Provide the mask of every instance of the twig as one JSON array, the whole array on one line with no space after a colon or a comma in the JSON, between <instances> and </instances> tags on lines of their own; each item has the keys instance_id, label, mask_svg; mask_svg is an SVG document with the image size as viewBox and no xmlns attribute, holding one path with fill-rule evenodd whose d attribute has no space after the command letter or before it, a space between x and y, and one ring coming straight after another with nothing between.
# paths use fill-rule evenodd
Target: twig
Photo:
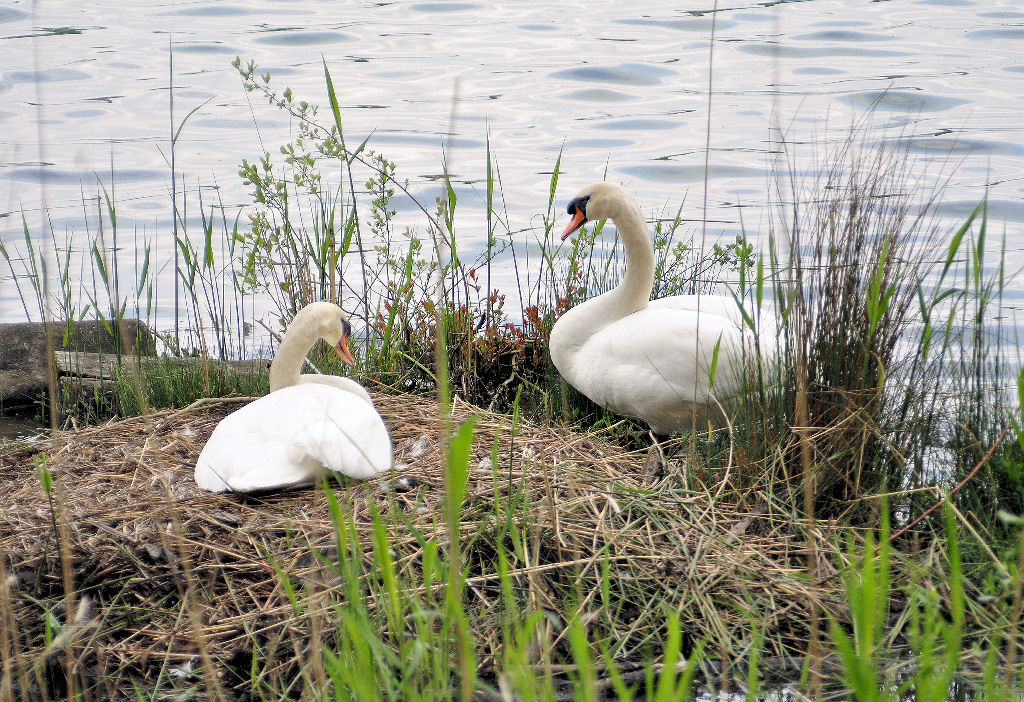
<instances>
[{"instance_id":1,"label":"twig","mask_svg":"<svg viewBox=\"0 0 1024 702\"><path fill-rule=\"evenodd\" d=\"M954 514L975 539L981 547L992 560L993 564L1002 574L1005 578L1010 578L1011 575L1006 567L996 555L988 544L977 531L969 522L967 518L954 504L950 503L950 506Z\"/></svg>"},{"instance_id":2,"label":"twig","mask_svg":"<svg viewBox=\"0 0 1024 702\"><path fill-rule=\"evenodd\" d=\"M899 537L914 527L942 505L947 500L953 496L971 480L977 473L989 460L998 446L1002 443L1013 425L1012 420L1002 431L997 439L977 464L960 483L956 485L953 489L924 512L917 518L904 527L893 533L890 537L890 541L894 541Z\"/></svg>"}]
</instances>

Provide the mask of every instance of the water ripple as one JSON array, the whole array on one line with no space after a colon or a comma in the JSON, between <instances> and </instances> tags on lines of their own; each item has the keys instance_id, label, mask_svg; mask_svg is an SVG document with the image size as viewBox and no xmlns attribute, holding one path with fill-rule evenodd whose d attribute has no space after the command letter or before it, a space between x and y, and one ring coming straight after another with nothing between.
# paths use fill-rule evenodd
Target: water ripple
<instances>
[{"instance_id":1,"label":"water ripple","mask_svg":"<svg viewBox=\"0 0 1024 702\"><path fill-rule=\"evenodd\" d=\"M255 39L256 43L279 46L300 46L322 44L354 40L354 36L335 31L303 31L281 30L272 30Z\"/></svg>"},{"instance_id":2,"label":"water ripple","mask_svg":"<svg viewBox=\"0 0 1024 702\"><path fill-rule=\"evenodd\" d=\"M793 74L812 75L837 75L846 73L847 71L841 69L826 67L809 66L793 69Z\"/></svg>"},{"instance_id":3,"label":"water ripple","mask_svg":"<svg viewBox=\"0 0 1024 702\"><path fill-rule=\"evenodd\" d=\"M970 39L995 39L1024 40L1024 27L1003 27L1001 28L991 28L972 32L968 32L965 36Z\"/></svg>"},{"instance_id":4,"label":"water ripple","mask_svg":"<svg viewBox=\"0 0 1024 702\"><path fill-rule=\"evenodd\" d=\"M661 27L678 30L703 33L710 31L712 24L712 18L693 16L689 18L666 20L644 18L640 19L624 19L614 20L617 24ZM737 26L738 22L719 17L714 25L717 32Z\"/></svg>"},{"instance_id":5,"label":"water ripple","mask_svg":"<svg viewBox=\"0 0 1024 702\"><path fill-rule=\"evenodd\" d=\"M754 55L784 58L812 58L841 56L864 57L875 57L882 58L909 55L906 51L873 49L848 46L803 47L777 43L752 43L739 47L740 51Z\"/></svg>"},{"instance_id":6,"label":"water ripple","mask_svg":"<svg viewBox=\"0 0 1024 702\"><path fill-rule=\"evenodd\" d=\"M862 42L889 41L894 37L878 34L846 30L830 30L792 36L792 39L802 41L839 41Z\"/></svg>"},{"instance_id":7,"label":"water ripple","mask_svg":"<svg viewBox=\"0 0 1024 702\"><path fill-rule=\"evenodd\" d=\"M994 221L1003 221L1024 222L1024 202L1004 200L991 200L987 201L987 212L990 223ZM969 216L978 205L977 201L970 200L962 201L945 201L934 205L934 212L938 215L962 220Z\"/></svg>"},{"instance_id":8,"label":"water ripple","mask_svg":"<svg viewBox=\"0 0 1024 702\"><path fill-rule=\"evenodd\" d=\"M180 52L194 54L238 54L237 49L217 42L197 42L195 43L181 43L175 45L175 51Z\"/></svg>"},{"instance_id":9,"label":"water ripple","mask_svg":"<svg viewBox=\"0 0 1024 702\"><path fill-rule=\"evenodd\" d=\"M110 113L108 111L99 109L81 109L77 110L70 110L63 113L65 117L73 119L79 119L104 116Z\"/></svg>"},{"instance_id":10,"label":"water ripple","mask_svg":"<svg viewBox=\"0 0 1024 702\"><path fill-rule=\"evenodd\" d=\"M573 91L560 96L566 99L587 102L597 102L601 103L610 102L619 102L633 100L634 96L618 91L610 89L594 88L588 89Z\"/></svg>"},{"instance_id":11,"label":"water ripple","mask_svg":"<svg viewBox=\"0 0 1024 702\"><path fill-rule=\"evenodd\" d=\"M439 147L443 144L454 149L478 149L486 144L483 140L459 137L447 138L440 135L417 135L401 133L375 132L370 141L371 145L385 143L409 145L413 144Z\"/></svg>"},{"instance_id":12,"label":"water ripple","mask_svg":"<svg viewBox=\"0 0 1024 702\"><path fill-rule=\"evenodd\" d=\"M95 184L97 176L92 172L34 167L14 167L2 172L2 178L19 182L42 182L46 184L74 185L83 184ZM165 180L167 176L166 170L154 169L124 168L119 167L116 172L116 179L120 182L132 182Z\"/></svg>"},{"instance_id":13,"label":"water ripple","mask_svg":"<svg viewBox=\"0 0 1024 702\"><path fill-rule=\"evenodd\" d=\"M580 139L570 140L565 143L565 149L576 148L593 148L602 149L623 148L632 146L636 143L632 140L616 138L584 138Z\"/></svg>"},{"instance_id":14,"label":"water ripple","mask_svg":"<svg viewBox=\"0 0 1024 702\"><path fill-rule=\"evenodd\" d=\"M161 13L161 16L184 16L207 17L234 16L239 16L256 14L258 10L250 8L246 8L234 6L228 6L224 4L207 4L178 8Z\"/></svg>"},{"instance_id":15,"label":"water ripple","mask_svg":"<svg viewBox=\"0 0 1024 702\"><path fill-rule=\"evenodd\" d=\"M420 3L409 6L412 10L425 13L444 12L456 12L479 8L481 6L475 3L455 2L431 2L429 3Z\"/></svg>"},{"instance_id":16,"label":"water ripple","mask_svg":"<svg viewBox=\"0 0 1024 702\"><path fill-rule=\"evenodd\" d=\"M920 92L890 90L888 91L868 91L846 95L838 98L842 101L860 108L874 108L880 110L909 112L914 113L943 111L959 105L966 104L967 100L949 97L928 95Z\"/></svg>"},{"instance_id":17,"label":"water ripple","mask_svg":"<svg viewBox=\"0 0 1024 702\"><path fill-rule=\"evenodd\" d=\"M909 151L928 154L936 153L953 154L982 154L1024 156L1024 146L1015 143L1002 141L991 141L966 138L960 139L937 137L916 137L901 141Z\"/></svg>"},{"instance_id":18,"label":"water ripple","mask_svg":"<svg viewBox=\"0 0 1024 702\"><path fill-rule=\"evenodd\" d=\"M5 76L13 83L32 83L36 82L45 83L76 81L93 78L94 76L84 71L63 67L24 71L12 71Z\"/></svg>"},{"instance_id":19,"label":"water ripple","mask_svg":"<svg viewBox=\"0 0 1024 702\"><path fill-rule=\"evenodd\" d=\"M635 63L625 63L614 66L604 66L588 65L554 72L548 77L600 83L610 83L623 85L646 86L661 84L664 78L674 75L672 71L652 65Z\"/></svg>"},{"instance_id":20,"label":"water ripple","mask_svg":"<svg viewBox=\"0 0 1024 702\"><path fill-rule=\"evenodd\" d=\"M668 183L685 183L700 182L705 179L705 169L703 164L687 165L662 165L640 165L621 169L623 173L636 176L649 181ZM707 177L714 179L721 178L764 177L764 170L750 167L711 164L708 168Z\"/></svg>"},{"instance_id":21,"label":"water ripple","mask_svg":"<svg viewBox=\"0 0 1024 702\"><path fill-rule=\"evenodd\" d=\"M0 23L5 23L23 19L29 17L29 13L25 11L11 7L0 7Z\"/></svg>"},{"instance_id":22,"label":"water ripple","mask_svg":"<svg viewBox=\"0 0 1024 702\"><path fill-rule=\"evenodd\" d=\"M643 119L629 118L596 124L595 127L599 129L622 131L646 132L675 129L682 126L680 123L656 119Z\"/></svg>"}]
</instances>

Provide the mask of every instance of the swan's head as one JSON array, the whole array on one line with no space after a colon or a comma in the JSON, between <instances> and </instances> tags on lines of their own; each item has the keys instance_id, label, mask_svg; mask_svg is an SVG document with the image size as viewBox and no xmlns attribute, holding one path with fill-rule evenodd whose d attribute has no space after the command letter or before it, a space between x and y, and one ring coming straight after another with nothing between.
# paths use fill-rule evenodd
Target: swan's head
<instances>
[{"instance_id":1,"label":"swan's head","mask_svg":"<svg viewBox=\"0 0 1024 702\"><path fill-rule=\"evenodd\" d=\"M297 313L290 326L300 325L306 327L329 344L344 363L354 366L355 360L348 347L348 340L351 333L351 326L346 315L341 308L332 303L320 301L309 304Z\"/></svg>"},{"instance_id":2,"label":"swan's head","mask_svg":"<svg viewBox=\"0 0 1024 702\"><path fill-rule=\"evenodd\" d=\"M563 241L583 226L586 222L610 218L615 219L623 209L633 203L632 197L620 186L607 182L599 182L587 187L577 194L568 204L566 212L573 217L561 236Z\"/></svg>"}]
</instances>

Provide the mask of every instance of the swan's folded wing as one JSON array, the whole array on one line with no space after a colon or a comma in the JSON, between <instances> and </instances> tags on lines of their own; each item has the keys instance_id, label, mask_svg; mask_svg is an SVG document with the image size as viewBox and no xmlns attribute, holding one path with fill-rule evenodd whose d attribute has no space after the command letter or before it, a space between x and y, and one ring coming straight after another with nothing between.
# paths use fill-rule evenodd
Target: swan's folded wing
<instances>
[{"instance_id":1,"label":"swan's folded wing","mask_svg":"<svg viewBox=\"0 0 1024 702\"><path fill-rule=\"evenodd\" d=\"M647 309L658 310L676 310L696 312L699 308L702 320L709 316L723 317L729 320L738 328L747 329L747 323L744 319L744 311L751 320L756 320L755 324L763 339L774 338L776 323L776 314L774 306L770 300L763 301L759 311L755 312L753 303L748 299L743 301L745 307L741 310L735 299L730 296L714 295L678 295L651 300Z\"/></svg>"},{"instance_id":2,"label":"swan's folded wing","mask_svg":"<svg viewBox=\"0 0 1024 702\"><path fill-rule=\"evenodd\" d=\"M667 429L684 427L696 406L704 406L711 395L722 401L738 392L742 362L741 335L736 325L726 318L701 314L699 330L700 344L696 342L698 330L696 313L687 310L648 308L617 321L591 337L579 354L589 360L577 367L581 389L594 401L616 412L645 419L653 426ZM713 387L709 392L710 369L718 340L721 340Z\"/></svg>"},{"instance_id":3,"label":"swan's folded wing","mask_svg":"<svg viewBox=\"0 0 1024 702\"><path fill-rule=\"evenodd\" d=\"M334 387L347 392L355 394L373 407L373 401L369 394L363 386L353 379L342 376L327 374L304 374L299 377L299 384L305 384L318 383Z\"/></svg>"},{"instance_id":4,"label":"swan's folded wing","mask_svg":"<svg viewBox=\"0 0 1024 702\"><path fill-rule=\"evenodd\" d=\"M730 297L710 294L706 295L678 295L651 300L647 309L660 310L678 310L695 312L699 309L702 317L714 315L728 319L737 325L743 324L742 314L735 301Z\"/></svg>"},{"instance_id":5,"label":"swan's folded wing","mask_svg":"<svg viewBox=\"0 0 1024 702\"><path fill-rule=\"evenodd\" d=\"M255 466L257 473L262 462L259 431L267 398L261 398L224 417L214 430L201 452L196 464L195 479L200 488L213 492L224 492L235 488L233 483Z\"/></svg>"},{"instance_id":6,"label":"swan's folded wing","mask_svg":"<svg viewBox=\"0 0 1024 702\"><path fill-rule=\"evenodd\" d=\"M261 398L239 409L221 420L204 447L196 463L195 480L201 488L215 492L230 490L241 492L276 489L311 481L315 475L309 464L293 460L294 450L288 438L295 434L303 419L294 402L279 391Z\"/></svg>"},{"instance_id":7,"label":"swan's folded wing","mask_svg":"<svg viewBox=\"0 0 1024 702\"><path fill-rule=\"evenodd\" d=\"M295 460L309 458L330 470L355 478L366 479L390 469L392 464L392 445L386 426L374 407L355 394L339 391L328 387L329 392L317 391L317 397L312 401L318 405L318 411L311 411L309 417L294 438Z\"/></svg>"}]
</instances>

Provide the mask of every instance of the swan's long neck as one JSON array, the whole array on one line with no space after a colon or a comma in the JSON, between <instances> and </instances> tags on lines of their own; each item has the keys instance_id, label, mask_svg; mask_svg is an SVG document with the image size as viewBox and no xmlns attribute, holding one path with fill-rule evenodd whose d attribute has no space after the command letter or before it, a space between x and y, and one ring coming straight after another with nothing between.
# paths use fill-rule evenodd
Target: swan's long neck
<instances>
[{"instance_id":1,"label":"swan's long neck","mask_svg":"<svg viewBox=\"0 0 1024 702\"><path fill-rule=\"evenodd\" d=\"M554 364L561 367L561 360L575 352L586 340L606 326L624 317L647 307L653 286L655 262L653 245L641 212L632 199L622 202L618 212L612 217L625 248L626 270L623 280L614 289L574 307L561 317L552 332L550 347Z\"/></svg>"},{"instance_id":2,"label":"swan's long neck","mask_svg":"<svg viewBox=\"0 0 1024 702\"><path fill-rule=\"evenodd\" d=\"M624 245L626 260L626 272L622 281L609 295L615 294L617 304L621 309L621 317L647 307L654 283L655 267L654 247L641 212L634 202L630 201L623 204L622 211L613 220Z\"/></svg>"},{"instance_id":3,"label":"swan's long neck","mask_svg":"<svg viewBox=\"0 0 1024 702\"><path fill-rule=\"evenodd\" d=\"M305 356L320 336L304 320L296 317L286 331L285 335L275 355L270 368L270 392L286 387L298 384L300 380L300 374Z\"/></svg>"}]
</instances>

